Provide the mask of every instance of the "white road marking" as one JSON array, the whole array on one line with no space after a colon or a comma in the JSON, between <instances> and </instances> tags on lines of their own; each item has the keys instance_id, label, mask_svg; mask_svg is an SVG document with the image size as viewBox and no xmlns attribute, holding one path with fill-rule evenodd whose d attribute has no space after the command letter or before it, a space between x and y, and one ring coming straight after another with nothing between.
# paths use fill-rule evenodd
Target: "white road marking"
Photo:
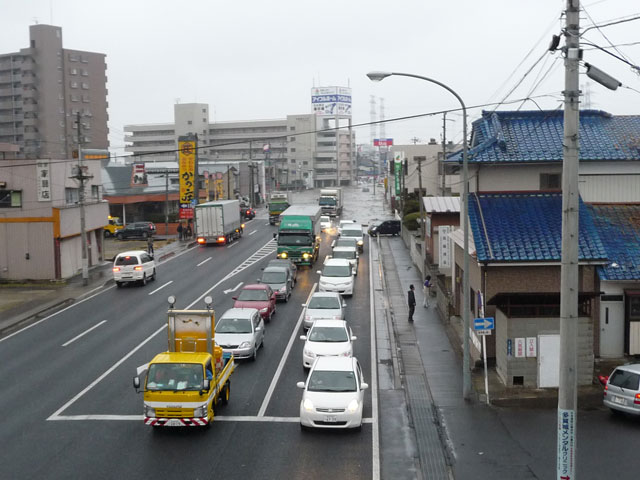
<instances>
[{"instance_id":1,"label":"white road marking","mask_svg":"<svg viewBox=\"0 0 640 480\"><path fill-rule=\"evenodd\" d=\"M231 243L231 244L227 246L227 248L231 248L237 245L237 242L235 242Z\"/></svg>"},{"instance_id":2,"label":"white road marking","mask_svg":"<svg viewBox=\"0 0 640 480\"><path fill-rule=\"evenodd\" d=\"M107 320L103 320L92 327L63 344L62 347L65 347L93 330L98 327L107 322Z\"/></svg>"},{"instance_id":3,"label":"white road marking","mask_svg":"<svg viewBox=\"0 0 640 480\"><path fill-rule=\"evenodd\" d=\"M76 415L60 416L52 420L83 421L91 420L92 421L143 421L144 415L120 415L98 414L91 414L89 415ZM270 417L264 416L260 417L256 416L215 416L213 421L240 422L280 423L299 423L300 417ZM371 418L363 418L362 422L368 424L373 423Z\"/></svg>"},{"instance_id":4,"label":"white road marking","mask_svg":"<svg viewBox=\"0 0 640 480\"><path fill-rule=\"evenodd\" d=\"M151 295L155 293L169 285L173 283L173 280L171 280L151 292L148 293L148 295Z\"/></svg>"},{"instance_id":5,"label":"white road marking","mask_svg":"<svg viewBox=\"0 0 640 480\"><path fill-rule=\"evenodd\" d=\"M299 332L302 322L304 314L304 309L302 309L298 320L293 330L290 338L277 369L266 394L258 414L259 417L263 417L267 408L283 369L294 341L299 337ZM311 297L315 291L318 283L314 283L307 299L306 304L308 304Z\"/></svg>"},{"instance_id":6,"label":"white road marking","mask_svg":"<svg viewBox=\"0 0 640 480\"><path fill-rule=\"evenodd\" d=\"M208 257L208 258L197 264L197 268L198 267L204 264L212 259L212 257Z\"/></svg>"},{"instance_id":7,"label":"white road marking","mask_svg":"<svg viewBox=\"0 0 640 480\"><path fill-rule=\"evenodd\" d=\"M251 232L248 234L250 236L258 232L256 231L258 230L255 230Z\"/></svg>"},{"instance_id":8,"label":"white road marking","mask_svg":"<svg viewBox=\"0 0 640 480\"><path fill-rule=\"evenodd\" d=\"M375 311L375 300L373 297L374 288L373 284L372 253L371 242L369 242L369 276L370 314L371 360L372 370L371 379L373 428L372 431L372 480L380 480L380 446L379 433L378 404L378 385L377 380L378 376L377 361L377 350Z\"/></svg>"},{"instance_id":9,"label":"white road marking","mask_svg":"<svg viewBox=\"0 0 640 480\"><path fill-rule=\"evenodd\" d=\"M51 415L47 420L59 420L64 418L59 415L95 386L142 347L159 333L166 329L166 325L163 325L128 353L119 360L100 376Z\"/></svg>"},{"instance_id":10,"label":"white road marking","mask_svg":"<svg viewBox=\"0 0 640 480\"><path fill-rule=\"evenodd\" d=\"M234 288L225 290L223 292L226 294L233 292L234 292L243 285L244 282L239 282Z\"/></svg>"}]
</instances>

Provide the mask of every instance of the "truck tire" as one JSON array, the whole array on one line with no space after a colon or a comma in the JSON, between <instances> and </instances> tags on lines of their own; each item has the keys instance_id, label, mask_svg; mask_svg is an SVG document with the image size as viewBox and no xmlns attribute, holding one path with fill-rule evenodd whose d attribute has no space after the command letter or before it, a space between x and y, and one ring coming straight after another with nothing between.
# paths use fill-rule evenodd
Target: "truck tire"
<instances>
[{"instance_id":1,"label":"truck tire","mask_svg":"<svg viewBox=\"0 0 640 480\"><path fill-rule=\"evenodd\" d=\"M229 401L230 395L230 381L228 381L223 389L221 400L222 405L227 405Z\"/></svg>"}]
</instances>

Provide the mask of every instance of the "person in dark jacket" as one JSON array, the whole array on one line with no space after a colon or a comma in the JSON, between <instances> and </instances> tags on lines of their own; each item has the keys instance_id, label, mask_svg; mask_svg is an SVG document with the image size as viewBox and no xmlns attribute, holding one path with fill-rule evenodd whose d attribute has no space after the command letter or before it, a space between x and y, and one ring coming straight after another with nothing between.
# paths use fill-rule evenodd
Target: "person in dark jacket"
<instances>
[{"instance_id":1,"label":"person in dark jacket","mask_svg":"<svg viewBox=\"0 0 640 480\"><path fill-rule=\"evenodd\" d=\"M408 295L408 303L409 311L408 320L409 322L413 322L413 316L415 309L416 303L414 290L414 286L412 283L409 288Z\"/></svg>"},{"instance_id":2,"label":"person in dark jacket","mask_svg":"<svg viewBox=\"0 0 640 480\"><path fill-rule=\"evenodd\" d=\"M152 235L147 238L147 250L149 255L154 256L154 243Z\"/></svg>"},{"instance_id":3,"label":"person in dark jacket","mask_svg":"<svg viewBox=\"0 0 640 480\"><path fill-rule=\"evenodd\" d=\"M178 224L177 229L179 241L182 241L183 239L183 227L181 222L179 223Z\"/></svg>"}]
</instances>

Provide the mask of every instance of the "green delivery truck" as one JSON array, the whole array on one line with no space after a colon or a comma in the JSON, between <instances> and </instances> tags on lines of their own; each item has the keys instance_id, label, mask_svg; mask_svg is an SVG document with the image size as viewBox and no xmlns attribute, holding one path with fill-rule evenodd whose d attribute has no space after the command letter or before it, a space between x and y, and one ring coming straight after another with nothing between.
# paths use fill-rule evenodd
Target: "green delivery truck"
<instances>
[{"instance_id":1,"label":"green delivery truck","mask_svg":"<svg viewBox=\"0 0 640 480\"><path fill-rule=\"evenodd\" d=\"M320 225L320 218L322 211L320 205L293 205L285 210L280 216L280 224L277 236L277 254L278 258L289 259L293 262L300 265L312 265L318 257L321 230Z\"/></svg>"},{"instance_id":2,"label":"green delivery truck","mask_svg":"<svg viewBox=\"0 0 640 480\"><path fill-rule=\"evenodd\" d=\"M269 223L274 226L279 220L280 215L291 205L291 196L289 192L272 192L269 197Z\"/></svg>"}]
</instances>

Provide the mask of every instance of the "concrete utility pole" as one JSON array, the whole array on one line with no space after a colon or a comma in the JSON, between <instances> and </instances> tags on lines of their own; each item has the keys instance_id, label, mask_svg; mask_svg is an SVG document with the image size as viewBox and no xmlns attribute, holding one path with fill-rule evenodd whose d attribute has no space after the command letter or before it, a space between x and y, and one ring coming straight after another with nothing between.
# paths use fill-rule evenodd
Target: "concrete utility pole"
<instances>
[{"instance_id":1,"label":"concrete utility pole","mask_svg":"<svg viewBox=\"0 0 640 480\"><path fill-rule=\"evenodd\" d=\"M169 210L169 172L166 168L164 173L165 177L165 235L168 235Z\"/></svg>"},{"instance_id":2,"label":"concrete utility pole","mask_svg":"<svg viewBox=\"0 0 640 480\"><path fill-rule=\"evenodd\" d=\"M562 236L560 310L560 361L557 421L557 480L575 480L577 455L576 451L577 373L578 304L579 284L578 249L579 199L578 183L579 155L579 74L578 70L581 53L579 45L579 17L580 9L579 0L566 0L566 26L564 112L563 164L562 181Z\"/></svg>"},{"instance_id":3,"label":"concrete utility pole","mask_svg":"<svg viewBox=\"0 0 640 480\"><path fill-rule=\"evenodd\" d=\"M444 198L445 194L446 188L445 182L446 178L445 168L446 152L446 111L443 115L443 129L442 146L442 150L441 173L442 177L441 178L441 194Z\"/></svg>"},{"instance_id":4,"label":"concrete utility pole","mask_svg":"<svg viewBox=\"0 0 640 480\"><path fill-rule=\"evenodd\" d=\"M418 166L417 164L419 183L419 192L418 196L420 217L421 235L421 239L422 245L421 252L422 272L423 276L426 275L426 231L424 209L423 200L422 181L422 177L421 164L424 157L421 156L416 157Z\"/></svg>"},{"instance_id":5,"label":"concrete utility pole","mask_svg":"<svg viewBox=\"0 0 640 480\"><path fill-rule=\"evenodd\" d=\"M80 217L81 240L82 246L82 282L84 286L88 285L88 249L86 231L85 202L85 188L84 181L93 177L90 176L85 176L84 171L82 147L81 126L81 117L80 113L77 113L76 123L78 142L78 158L77 173L74 178L80 181L79 195Z\"/></svg>"}]
</instances>

